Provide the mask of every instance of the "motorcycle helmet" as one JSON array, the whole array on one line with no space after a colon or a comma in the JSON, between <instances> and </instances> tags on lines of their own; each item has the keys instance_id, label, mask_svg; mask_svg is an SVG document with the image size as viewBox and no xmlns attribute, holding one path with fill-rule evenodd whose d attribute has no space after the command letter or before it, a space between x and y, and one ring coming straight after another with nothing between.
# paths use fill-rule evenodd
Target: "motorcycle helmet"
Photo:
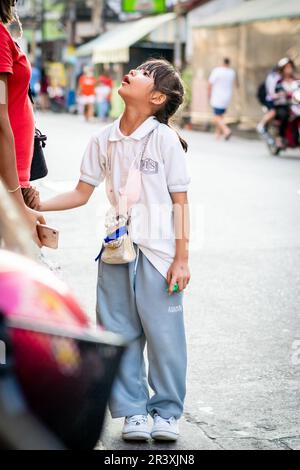
<instances>
[{"instance_id":1,"label":"motorcycle helmet","mask_svg":"<svg viewBox=\"0 0 300 470\"><path fill-rule=\"evenodd\" d=\"M45 268L21 255L0 250L0 447L21 449L26 448L49 448L90 449L94 448L100 436L106 408L112 385L124 348L122 339L97 327L91 327L89 320L66 286ZM36 443L42 437L42 443Z\"/></svg>"},{"instance_id":2,"label":"motorcycle helmet","mask_svg":"<svg viewBox=\"0 0 300 470\"><path fill-rule=\"evenodd\" d=\"M280 59L277 65L277 67L280 73L285 67L287 66L285 65L291 64L294 69L295 69L295 64L293 60L287 57L283 57L285 58Z\"/></svg>"}]
</instances>

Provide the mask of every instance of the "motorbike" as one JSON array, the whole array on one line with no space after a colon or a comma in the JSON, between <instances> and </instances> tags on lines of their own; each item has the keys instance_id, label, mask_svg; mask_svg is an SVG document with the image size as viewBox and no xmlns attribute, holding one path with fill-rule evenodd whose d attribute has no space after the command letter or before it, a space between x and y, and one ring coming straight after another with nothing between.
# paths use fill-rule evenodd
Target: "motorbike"
<instances>
[{"instance_id":1,"label":"motorbike","mask_svg":"<svg viewBox=\"0 0 300 470\"><path fill-rule=\"evenodd\" d=\"M298 81L296 85L294 90L288 98L289 114L289 119L285 131L285 135L282 141L282 145L278 145L277 138L279 134L280 121L276 118L268 127L267 131L264 136L268 148L271 155L277 156L283 151L289 149L293 149L300 148L300 81Z\"/></svg>"},{"instance_id":2,"label":"motorbike","mask_svg":"<svg viewBox=\"0 0 300 470\"><path fill-rule=\"evenodd\" d=\"M36 254L30 234L18 209L0 182L0 450L91 450L97 445L102 431L106 409L115 377L126 346L123 338L91 324L89 317L82 309L67 286L50 271L36 261Z\"/></svg>"}]
</instances>

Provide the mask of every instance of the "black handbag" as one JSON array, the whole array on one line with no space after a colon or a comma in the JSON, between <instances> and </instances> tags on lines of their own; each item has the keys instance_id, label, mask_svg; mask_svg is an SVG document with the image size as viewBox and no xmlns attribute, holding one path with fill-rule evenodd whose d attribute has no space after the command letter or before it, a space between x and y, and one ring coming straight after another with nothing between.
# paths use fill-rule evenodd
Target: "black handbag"
<instances>
[{"instance_id":1,"label":"black handbag","mask_svg":"<svg viewBox=\"0 0 300 470\"><path fill-rule=\"evenodd\" d=\"M30 181L38 180L43 178L48 175L48 170L43 150L46 146L47 136L43 134L37 129L35 129L33 160L32 158L30 177ZM32 93L30 87L28 93L31 102L34 104Z\"/></svg>"},{"instance_id":2,"label":"black handbag","mask_svg":"<svg viewBox=\"0 0 300 470\"><path fill-rule=\"evenodd\" d=\"M47 136L42 134L38 129L35 129L34 146L34 150L32 162L31 164L30 181L38 180L43 178L48 175L48 170L43 150L46 146Z\"/></svg>"}]
</instances>

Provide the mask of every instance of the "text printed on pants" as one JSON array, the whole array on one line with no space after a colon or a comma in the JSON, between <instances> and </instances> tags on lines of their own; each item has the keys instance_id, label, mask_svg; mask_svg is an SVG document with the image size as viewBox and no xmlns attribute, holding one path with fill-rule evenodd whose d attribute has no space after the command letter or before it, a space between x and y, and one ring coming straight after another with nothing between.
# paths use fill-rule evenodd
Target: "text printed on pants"
<instances>
[{"instance_id":1,"label":"text printed on pants","mask_svg":"<svg viewBox=\"0 0 300 470\"><path fill-rule=\"evenodd\" d=\"M176 313L181 312L183 311L183 307L180 305L176 306L169 306L168 311L170 313Z\"/></svg>"}]
</instances>

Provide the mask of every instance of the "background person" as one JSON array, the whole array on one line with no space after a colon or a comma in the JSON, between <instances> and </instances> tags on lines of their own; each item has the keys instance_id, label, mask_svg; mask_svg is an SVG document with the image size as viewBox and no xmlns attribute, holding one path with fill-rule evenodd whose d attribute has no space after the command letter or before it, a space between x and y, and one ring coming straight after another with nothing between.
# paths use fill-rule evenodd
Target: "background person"
<instances>
[{"instance_id":1,"label":"background person","mask_svg":"<svg viewBox=\"0 0 300 470\"><path fill-rule=\"evenodd\" d=\"M232 133L230 129L225 122L224 116L230 104L232 97L234 83L236 79L236 73L230 66L230 59L225 58L222 66L214 68L209 78L209 87L208 92L211 106L215 115L214 120L216 127L216 135L218 139L222 134L227 141Z\"/></svg>"},{"instance_id":2,"label":"background person","mask_svg":"<svg viewBox=\"0 0 300 470\"><path fill-rule=\"evenodd\" d=\"M283 58L278 62L278 67L280 74L280 79L277 83L275 89L274 100L274 104L276 113L276 117L280 122L279 131L279 135L276 140L276 145L280 148L284 146L283 140L285 137L286 127L287 127L290 114L290 109L292 96L294 91L297 87L296 69L293 60L287 58Z\"/></svg>"},{"instance_id":3,"label":"background person","mask_svg":"<svg viewBox=\"0 0 300 470\"><path fill-rule=\"evenodd\" d=\"M49 94L48 90L49 86L49 78L46 72L45 68L42 68L41 73L41 77L40 96L40 103L41 109L42 111L46 111L48 110L50 105L49 100Z\"/></svg>"},{"instance_id":4,"label":"background person","mask_svg":"<svg viewBox=\"0 0 300 470\"><path fill-rule=\"evenodd\" d=\"M101 120L105 120L108 116L110 107L110 103L111 89L107 84L107 82L100 77L99 78L98 83L95 90L96 100L96 107L97 115Z\"/></svg>"},{"instance_id":5,"label":"background person","mask_svg":"<svg viewBox=\"0 0 300 470\"><path fill-rule=\"evenodd\" d=\"M274 103L274 98L276 86L281 77L278 66L277 66L267 75L264 86L265 90L265 97L262 104L267 108L267 111L260 122L257 126L258 133L262 135L266 134L268 124L275 118L276 114Z\"/></svg>"},{"instance_id":6,"label":"background person","mask_svg":"<svg viewBox=\"0 0 300 470\"><path fill-rule=\"evenodd\" d=\"M33 98L35 98L39 95L41 86L41 72L39 68L34 65L33 64L32 69L30 84L31 91Z\"/></svg>"},{"instance_id":7,"label":"background person","mask_svg":"<svg viewBox=\"0 0 300 470\"><path fill-rule=\"evenodd\" d=\"M92 67L86 66L82 75L79 80L78 87L77 95L78 93L80 103L83 108L83 110L86 121L88 121L94 117L95 105L96 97L95 99L95 94L96 80L94 76Z\"/></svg>"}]
</instances>

